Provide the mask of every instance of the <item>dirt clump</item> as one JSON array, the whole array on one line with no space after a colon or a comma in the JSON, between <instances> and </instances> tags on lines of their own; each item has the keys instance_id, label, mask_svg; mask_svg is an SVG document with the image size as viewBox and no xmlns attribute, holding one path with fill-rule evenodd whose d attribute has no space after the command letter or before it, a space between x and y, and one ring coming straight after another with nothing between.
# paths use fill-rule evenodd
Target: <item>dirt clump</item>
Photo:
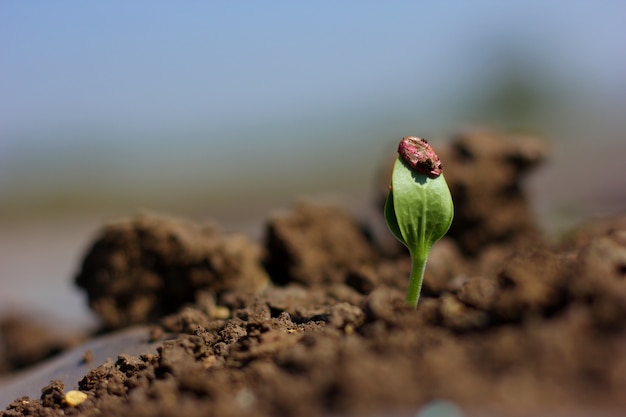
<instances>
[{"instance_id":1,"label":"dirt clump","mask_svg":"<svg viewBox=\"0 0 626 417\"><path fill-rule=\"evenodd\" d=\"M522 183L525 175L547 158L547 150L545 144L534 137L520 136L506 136L498 131L479 129L461 131L452 140L449 145L439 152L441 159L445 161L445 176L454 198L455 206L461 209L455 212L455 218L448 235L458 242L462 250L470 254L476 254L486 249L486 245L507 243L532 237L537 231L535 220L528 200L522 189Z\"/></svg>"},{"instance_id":2,"label":"dirt clump","mask_svg":"<svg viewBox=\"0 0 626 417\"><path fill-rule=\"evenodd\" d=\"M140 321L152 321L176 337L164 341L156 354L121 355L94 368L76 385L88 398L73 408L61 400L64 388L54 381L43 389L41 399L16 399L0 416L44 415L213 416L346 416L411 415L431 400L446 399L459 405L469 415L551 415L577 412L583 415L622 414L626 406L626 228L623 216L605 222L604 226L591 226L558 244L543 241L536 227L520 184L524 174L542 160L546 151L536 143L473 132L460 135L447 153L440 153L456 205L454 232L436 244L429 258L422 297L417 310L406 307L404 297L411 263L407 253L388 256L352 217L340 209L315 205L299 205L291 212L268 221L263 248L247 242L246 255L223 249L229 238L177 219L154 217L130 220L107 227L88 253L77 282L89 292L92 306L109 328ZM493 207L499 207L505 214L492 216Z\"/></svg>"},{"instance_id":3,"label":"dirt clump","mask_svg":"<svg viewBox=\"0 0 626 417\"><path fill-rule=\"evenodd\" d=\"M268 223L266 233L266 246L268 250L267 267L275 283L299 282L305 285L312 285L322 282L342 282L346 271L375 261L376 252L358 225L346 211L337 207L317 206L307 203L300 203L292 213L276 217Z\"/></svg>"},{"instance_id":4,"label":"dirt clump","mask_svg":"<svg viewBox=\"0 0 626 417\"><path fill-rule=\"evenodd\" d=\"M25 312L14 312L0 317L0 374L12 372L52 357L61 352L81 342L84 336L78 333L67 332L61 333L52 328L44 321Z\"/></svg>"},{"instance_id":5,"label":"dirt clump","mask_svg":"<svg viewBox=\"0 0 626 417\"><path fill-rule=\"evenodd\" d=\"M262 248L247 237L240 235L224 236L214 228L195 224L189 221L155 214L144 214L139 216L115 222L105 227L92 245L85 257L80 271L76 278L76 284L87 292L90 306L102 319L106 327L110 329L155 320L180 308L183 304L194 301L197 290L210 290L217 294L229 290L256 290L264 288L270 280L261 264Z\"/></svg>"}]
</instances>

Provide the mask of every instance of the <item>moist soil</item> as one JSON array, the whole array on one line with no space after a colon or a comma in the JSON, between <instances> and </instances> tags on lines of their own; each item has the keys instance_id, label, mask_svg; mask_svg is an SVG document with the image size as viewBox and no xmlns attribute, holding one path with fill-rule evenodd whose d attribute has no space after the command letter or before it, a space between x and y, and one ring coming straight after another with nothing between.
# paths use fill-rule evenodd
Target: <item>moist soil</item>
<instances>
[{"instance_id":1,"label":"moist soil","mask_svg":"<svg viewBox=\"0 0 626 417\"><path fill-rule=\"evenodd\" d=\"M626 215L594 220L555 241L546 238L538 228L522 187L523 177L547 157L543 144L530 137L506 137L493 131L464 131L438 152L455 202L455 217L451 230L431 251L418 309L405 306L404 298L410 266L407 250L387 233L375 233L377 219L360 220L342 208L303 202L267 221L262 241L220 232L217 228L149 212L105 225L88 249L74 282L86 291L91 308L101 317L103 334L137 324L152 324L151 338L159 342L157 352L133 356L124 352L95 367L70 387L55 379L42 389L40 398L17 397L0 416L283 416L365 416L414 415L424 404L443 399L455 403L468 415L626 415ZM5 332L3 368L13 370L19 339ZM376 203L381 210L389 180L382 176ZM41 346L31 362L51 353ZM66 393L78 389L87 396L76 399Z\"/></svg>"}]
</instances>

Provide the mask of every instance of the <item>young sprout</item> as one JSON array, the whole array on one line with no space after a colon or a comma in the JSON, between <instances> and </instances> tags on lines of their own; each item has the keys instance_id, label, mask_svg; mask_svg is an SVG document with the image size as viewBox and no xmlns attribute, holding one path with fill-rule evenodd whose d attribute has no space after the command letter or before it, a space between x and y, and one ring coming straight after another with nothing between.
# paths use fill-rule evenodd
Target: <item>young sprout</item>
<instances>
[{"instance_id":1,"label":"young sprout","mask_svg":"<svg viewBox=\"0 0 626 417\"><path fill-rule=\"evenodd\" d=\"M384 213L386 222L393 235L409 249L412 263L409 286L406 297L407 304L417 307L428 255L432 245L446 234L452 222L454 210L452 197L442 172L443 167L438 157L426 140L415 137L406 137L401 140L398 149L399 156L394 165L390 190L385 204Z\"/></svg>"}]
</instances>

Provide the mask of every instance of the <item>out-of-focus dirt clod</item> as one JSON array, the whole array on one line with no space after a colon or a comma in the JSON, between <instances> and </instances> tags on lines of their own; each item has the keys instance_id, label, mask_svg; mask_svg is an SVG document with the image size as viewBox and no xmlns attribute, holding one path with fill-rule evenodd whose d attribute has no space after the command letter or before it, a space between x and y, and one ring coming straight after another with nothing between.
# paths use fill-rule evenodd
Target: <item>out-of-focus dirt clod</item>
<instances>
[{"instance_id":1,"label":"out-of-focus dirt clod","mask_svg":"<svg viewBox=\"0 0 626 417\"><path fill-rule=\"evenodd\" d=\"M291 213L276 217L268 222L266 234L266 244L268 252L267 266L273 281L282 285L291 281L309 285L325 282L343 282L350 271L374 261L376 252L354 219L345 211L336 207L317 206L302 202Z\"/></svg>"},{"instance_id":2,"label":"out-of-focus dirt clod","mask_svg":"<svg viewBox=\"0 0 626 417\"><path fill-rule=\"evenodd\" d=\"M185 303L194 301L196 291L203 289L217 294L229 290L260 290L270 282L261 264L262 248L246 237L238 235L224 236L212 228L200 226L189 221L153 214L144 214L137 217L111 223L102 230L85 257L80 271L76 278L76 284L86 290L91 308L101 317L106 327L117 328L131 324L152 321L175 311Z\"/></svg>"},{"instance_id":3,"label":"out-of-focus dirt clod","mask_svg":"<svg viewBox=\"0 0 626 417\"><path fill-rule=\"evenodd\" d=\"M496 131L475 129L462 131L453 138L450 145L441 149L438 153L445 166L444 174L451 191L455 207L455 216L448 235L458 241L461 248L465 253L475 254L484 249L486 245L510 242L514 240L525 239L536 233L536 223L529 203L522 190L521 183L526 174L546 159L547 153L546 145L537 138L526 136L508 136Z\"/></svg>"}]
</instances>

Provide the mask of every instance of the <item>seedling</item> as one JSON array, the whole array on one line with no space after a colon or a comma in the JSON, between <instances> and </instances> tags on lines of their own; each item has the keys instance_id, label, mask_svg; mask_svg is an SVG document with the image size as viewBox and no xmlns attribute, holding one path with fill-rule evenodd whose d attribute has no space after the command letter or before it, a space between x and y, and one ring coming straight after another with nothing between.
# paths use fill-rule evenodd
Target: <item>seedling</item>
<instances>
[{"instance_id":1,"label":"seedling","mask_svg":"<svg viewBox=\"0 0 626 417\"><path fill-rule=\"evenodd\" d=\"M390 189L384 209L385 220L393 235L409 249L412 262L409 285L406 297L407 304L417 308L428 255L434 243L445 235L452 222L454 210L452 197L442 172L443 167L438 157L426 140L415 137L406 137L401 140L398 149L399 156L394 165Z\"/></svg>"}]
</instances>

